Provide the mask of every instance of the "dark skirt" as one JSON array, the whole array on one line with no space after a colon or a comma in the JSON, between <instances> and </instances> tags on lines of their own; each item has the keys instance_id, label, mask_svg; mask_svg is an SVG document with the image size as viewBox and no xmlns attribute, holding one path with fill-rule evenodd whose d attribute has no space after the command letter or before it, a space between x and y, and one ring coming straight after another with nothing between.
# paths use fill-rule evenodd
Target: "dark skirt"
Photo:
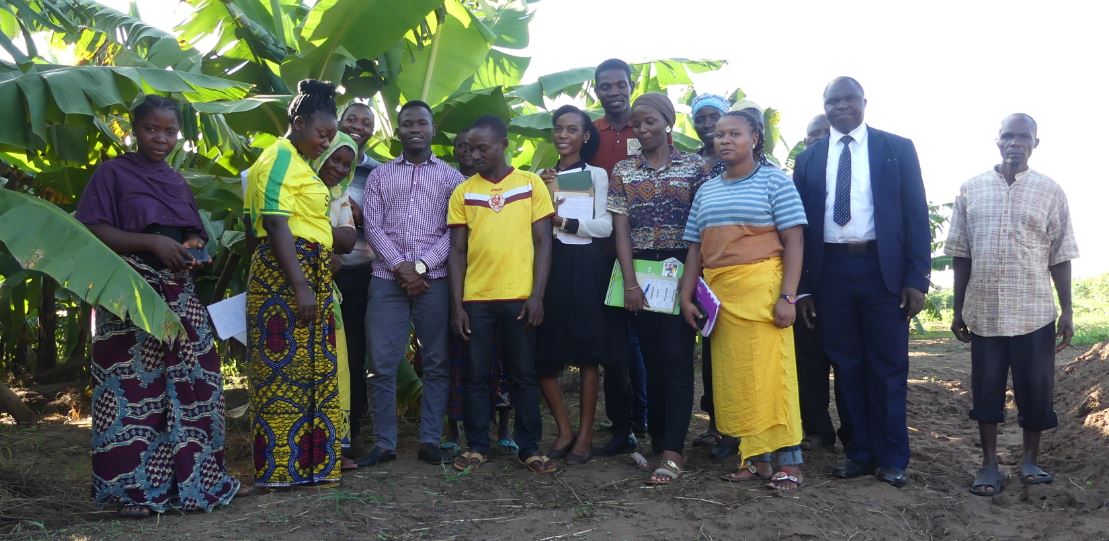
<instances>
[{"instance_id":1,"label":"dark skirt","mask_svg":"<svg viewBox=\"0 0 1109 541\"><path fill-rule=\"evenodd\" d=\"M196 296L194 284L189 274L154 269L135 256L123 257L166 301L180 319L188 337L167 344L135 326L130 320L122 320L105 310L97 310L93 352L92 441L93 499L100 504L143 505L158 512L174 509L183 511L208 510L230 503L241 483L227 473L224 450L225 427L221 369L206 311Z\"/></svg>"},{"instance_id":2,"label":"dark skirt","mask_svg":"<svg viewBox=\"0 0 1109 541\"><path fill-rule=\"evenodd\" d=\"M544 322L537 331L537 372L540 377L555 377L566 365L583 366L596 366L606 361L608 349L603 305L614 260L603 249L602 243L596 242L586 245L568 245L556 240L552 244L552 264L544 301Z\"/></svg>"}]
</instances>

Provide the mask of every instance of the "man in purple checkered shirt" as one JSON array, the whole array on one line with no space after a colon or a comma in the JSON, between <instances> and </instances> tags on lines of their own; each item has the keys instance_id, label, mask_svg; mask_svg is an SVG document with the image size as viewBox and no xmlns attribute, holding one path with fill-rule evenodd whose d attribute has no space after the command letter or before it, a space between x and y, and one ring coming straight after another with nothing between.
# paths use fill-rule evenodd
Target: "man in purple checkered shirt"
<instances>
[{"instance_id":1,"label":"man in purple checkered shirt","mask_svg":"<svg viewBox=\"0 0 1109 541\"><path fill-rule=\"evenodd\" d=\"M430 464L442 464L444 459L439 447L449 390L447 347L449 327L449 291L446 279L450 237L446 222L448 201L454 188L464 180L461 173L432 155L430 146L435 130L431 108L422 101L409 101L400 108L397 133L404 150L401 156L375 169L367 179L363 209L366 239L377 255L374 261L366 321L366 332L370 346L372 402L376 446L358 462L359 466L372 466L395 459L397 442L396 399L397 365L404 360L410 329L414 327L420 343L423 372L423 388L418 458Z\"/></svg>"}]
</instances>

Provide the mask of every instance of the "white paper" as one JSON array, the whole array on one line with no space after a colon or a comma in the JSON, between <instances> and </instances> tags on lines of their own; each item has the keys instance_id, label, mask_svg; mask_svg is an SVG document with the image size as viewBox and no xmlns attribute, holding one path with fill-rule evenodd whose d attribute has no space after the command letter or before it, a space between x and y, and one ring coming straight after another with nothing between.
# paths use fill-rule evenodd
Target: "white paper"
<instances>
[{"instance_id":1,"label":"white paper","mask_svg":"<svg viewBox=\"0 0 1109 541\"><path fill-rule=\"evenodd\" d=\"M564 219L568 218L580 220L593 220L594 206L594 197L584 193L555 191L555 201L562 200L562 202L558 207L558 215ZM578 245L590 244L592 239L560 230L556 233L558 240L565 244Z\"/></svg>"},{"instance_id":2,"label":"white paper","mask_svg":"<svg viewBox=\"0 0 1109 541\"><path fill-rule=\"evenodd\" d=\"M220 339L225 340L233 338L245 344L247 331L246 306L246 294L242 293L211 305L207 307L211 317L216 334Z\"/></svg>"},{"instance_id":3,"label":"white paper","mask_svg":"<svg viewBox=\"0 0 1109 541\"><path fill-rule=\"evenodd\" d=\"M672 313L675 304L678 287L678 282L672 279L667 279L644 275L637 274L637 279L644 292L644 294L649 310L666 313Z\"/></svg>"}]
</instances>

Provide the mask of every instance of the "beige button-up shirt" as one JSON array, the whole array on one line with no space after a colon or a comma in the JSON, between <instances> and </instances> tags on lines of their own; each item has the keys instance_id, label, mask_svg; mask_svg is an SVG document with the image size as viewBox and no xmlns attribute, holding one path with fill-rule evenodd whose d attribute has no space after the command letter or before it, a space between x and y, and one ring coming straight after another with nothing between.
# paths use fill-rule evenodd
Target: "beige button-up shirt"
<instances>
[{"instance_id":1,"label":"beige button-up shirt","mask_svg":"<svg viewBox=\"0 0 1109 541\"><path fill-rule=\"evenodd\" d=\"M993 169L964 182L954 204L949 235L944 250L947 255L971 259L972 270L964 301L963 318L970 331L978 336L1016 336L1030 333L1054 321L1057 316L1049 267L1078 257L1066 196L1060 186L1043 174L1030 169L1016 175L1016 181L1010 186L1002 175Z\"/></svg>"}]
</instances>

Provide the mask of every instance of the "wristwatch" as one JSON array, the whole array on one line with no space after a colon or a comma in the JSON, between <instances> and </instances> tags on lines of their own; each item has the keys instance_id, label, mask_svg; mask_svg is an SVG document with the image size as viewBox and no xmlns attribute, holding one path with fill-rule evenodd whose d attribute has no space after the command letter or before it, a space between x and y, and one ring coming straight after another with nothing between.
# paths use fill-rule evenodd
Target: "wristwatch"
<instances>
[{"instance_id":1,"label":"wristwatch","mask_svg":"<svg viewBox=\"0 0 1109 541\"><path fill-rule=\"evenodd\" d=\"M424 275L428 273L428 268L425 262L421 260L417 260L414 262L415 270L419 275Z\"/></svg>"}]
</instances>

